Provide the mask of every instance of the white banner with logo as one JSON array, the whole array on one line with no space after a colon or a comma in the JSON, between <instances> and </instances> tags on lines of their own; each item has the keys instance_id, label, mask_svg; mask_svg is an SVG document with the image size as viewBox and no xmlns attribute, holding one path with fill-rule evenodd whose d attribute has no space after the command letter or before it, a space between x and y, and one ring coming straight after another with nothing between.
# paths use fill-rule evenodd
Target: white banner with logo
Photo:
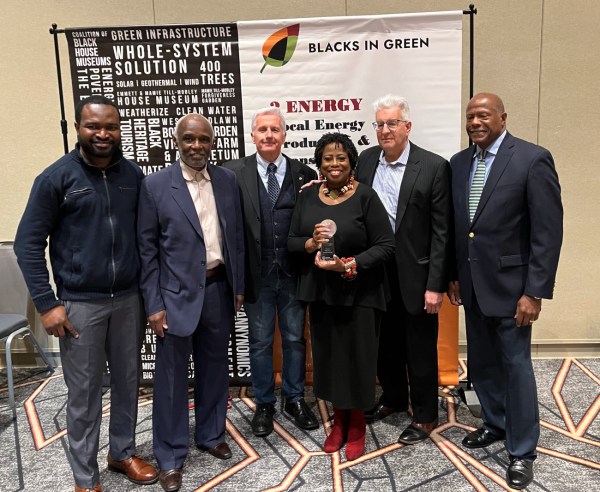
<instances>
[{"instance_id":1,"label":"white banner with logo","mask_svg":"<svg viewBox=\"0 0 600 492\"><path fill-rule=\"evenodd\" d=\"M371 124L375 120L372 104L378 97L390 93L403 96L409 101L413 124L411 138L417 144L448 158L459 150L461 129L462 11L449 12L357 17L345 17L239 22L238 27L245 135L249 135L251 117L256 110L265 106L278 105L286 117L288 129L284 153L305 161L313 156L315 143L325 131L339 131L351 135L359 151L378 142ZM246 155L255 151L249 137L246 141Z\"/></svg>"}]
</instances>

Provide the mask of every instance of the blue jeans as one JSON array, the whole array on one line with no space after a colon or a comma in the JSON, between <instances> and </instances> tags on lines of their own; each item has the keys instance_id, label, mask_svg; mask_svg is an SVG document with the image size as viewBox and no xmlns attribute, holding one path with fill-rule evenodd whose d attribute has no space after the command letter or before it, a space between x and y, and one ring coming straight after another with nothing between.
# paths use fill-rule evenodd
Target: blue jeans
<instances>
[{"instance_id":1,"label":"blue jeans","mask_svg":"<svg viewBox=\"0 0 600 492\"><path fill-rule=\"evenodd\" d=\"M305 358L306 344L304 336L305 318L305 309L300 302L296 300L296 279L287 276L276 267L264 280L256 303L245 303L244 307L248 319L250 348L251 375L255 396L255 401L260 404L275 403L275 381L273 373L273 344L275 328L275 315L277 310L283 352L283 369L282 373L283 391L288 402L294 402L303 398L305 377Z\"/></svg>"}]
</instances>

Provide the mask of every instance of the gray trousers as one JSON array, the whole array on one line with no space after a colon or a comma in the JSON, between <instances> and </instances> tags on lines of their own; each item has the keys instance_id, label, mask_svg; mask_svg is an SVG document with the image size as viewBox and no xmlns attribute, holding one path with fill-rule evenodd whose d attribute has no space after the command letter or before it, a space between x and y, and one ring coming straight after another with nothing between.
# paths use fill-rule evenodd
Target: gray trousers
<instances>
[{"instance_id":1,"label":"gray trousers","mask_svg":"<svg viewBox=\"0 0 600 492\"><path fill-rule=\"evenodd\" d=\"M135 431L137 416L139 373L139 359L142 329L142 308L138 293L115 298L86 301L64 301L68 317L80 335L77 339L69 335L59 340L64 378L68 389L67 410L67 432L71 456L71 464L76 484L84 488L91 488L100 481L97 458L102 414L102 379L107 360L110 371L111 398L109 432L109 450L114 460L124 460L135 453Z\"/></svg>"}]
</instances>

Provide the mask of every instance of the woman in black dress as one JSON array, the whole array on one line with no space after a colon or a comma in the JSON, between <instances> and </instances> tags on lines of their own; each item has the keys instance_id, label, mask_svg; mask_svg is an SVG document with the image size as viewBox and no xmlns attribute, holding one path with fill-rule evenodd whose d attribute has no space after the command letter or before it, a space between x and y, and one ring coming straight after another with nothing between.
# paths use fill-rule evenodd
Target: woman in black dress
<instances>
[{"instance_id":1,"label":"woman in black dress","mask_svg":"<svg viewBox=\"0 0 600 492\"><path fill-rule=\"evenodd\" d=\"M364 453L366 424L363 411L370 408L375 394L377 355L381 312L385 310L387 293L383 264L394 255L394 240L385 210L376 193L368 186L354 181L354 171L358 158L357 151L349 136L338 133L327 133L319 140L315 152L315 161L321 175L322 184L305 189L299 196L292 220L288 245L290 252L304 256L298 284L298 299L309 303L314 377L314 392L317 397L331 402L334 410L334 423L324 445L325 452L336 452L347 441L346 458L353 461ZM330 242L331 224L327 219L334 222L337 229L333 238L334 255L332 261L321 258L321 245Z\"/></svg>"}]
</instances>

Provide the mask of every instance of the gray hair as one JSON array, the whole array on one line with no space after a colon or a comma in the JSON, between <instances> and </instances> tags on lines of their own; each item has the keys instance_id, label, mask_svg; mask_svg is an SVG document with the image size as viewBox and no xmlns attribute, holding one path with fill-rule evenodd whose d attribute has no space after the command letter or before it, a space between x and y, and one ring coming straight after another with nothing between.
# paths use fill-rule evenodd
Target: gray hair
<instances>
[{"instance_id":1,"label":"gray hair","mask_svg":"<svg viewBox=\"0 0 600 492\"><path fill-rule=\"evenodd\" d=\"M410 110L408 102L404 97L399 96L391 94L386 94L388 95L383 96L376 100L373 104L373 108L375 112L377 112L383 109L399 108L401 112L401 116L403 120L410 121Z\"/></svg>"},{"instance_id":2,"label":"gray hair","mask_svg":"<svg viewBox=\"0 0 600 492\"><path fill-rule=\"evenodd\" d=\"M282 128L285 134L286 128L286 123L283 114L279 108L275 106L268 106L270 107L265 107L258 110L254 115L252 119L251 128L252 133L256 128L256 121L259 116L268 115L274 115L279 116Z\"/></svg>"}]
</instances>

